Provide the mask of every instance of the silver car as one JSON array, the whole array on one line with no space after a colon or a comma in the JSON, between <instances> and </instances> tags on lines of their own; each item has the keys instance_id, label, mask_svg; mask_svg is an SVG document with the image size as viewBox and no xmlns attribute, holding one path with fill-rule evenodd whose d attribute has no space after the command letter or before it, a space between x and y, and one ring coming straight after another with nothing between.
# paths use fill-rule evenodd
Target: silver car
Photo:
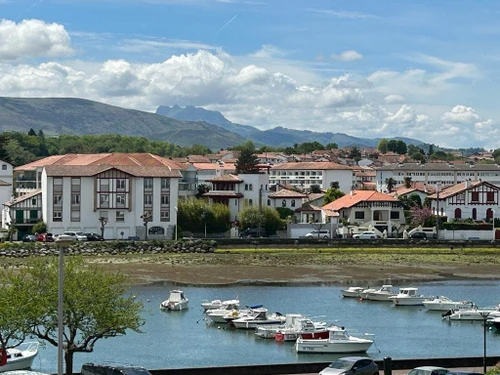
<instances>
[{"instance_id":1,"label":"silver car","mask_svg":"<svg viewBox=\"0 0 500 375\"><path fill-rule=\"evenodd\" d=\"M442 367L432 366L420 366L422 367L417 367L410 371L407 375L445 375L450 371L447 369Z\"/></svg>"},{"instance_id":2,"label":"silver car","mask_svg":"<svg viewBox=\"0 0 500 375\"><path fill-rule=\"evenodd\" d=\"M353 356L351 357L343 357L338 359L321 371L320 370L319 375L364 375L379 375L379 370L378 365L371 358L365 357L361 357Z\"/></svg>"}]
</instances>

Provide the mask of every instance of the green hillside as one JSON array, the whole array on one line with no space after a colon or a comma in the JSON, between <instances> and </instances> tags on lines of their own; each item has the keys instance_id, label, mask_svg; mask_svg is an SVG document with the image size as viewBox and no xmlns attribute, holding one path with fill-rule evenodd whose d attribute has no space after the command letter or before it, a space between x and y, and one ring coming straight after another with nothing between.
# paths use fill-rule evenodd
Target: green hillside
<instances>
[{"instance_id":1,"label":"green hillside","mask_svg":"<svg viewBox=\"0 0 500 375\"><path fill-rule=\"evenodd\" d=\"M201 144L213 149L225 148L244 143L246 139L241 136L215 125L200 121L187 121L177 120L157 114L122 108L88 100L71 98L12 98L0 97L0 132L13 131L28 132L30 128L36 131L42 130L46 136L51 136L67 134L75 135L96 134L115 134L133 136L141 136L149 139L166 141L182 146L190 146L194 144Z\"/></svg>"}]
</instances>

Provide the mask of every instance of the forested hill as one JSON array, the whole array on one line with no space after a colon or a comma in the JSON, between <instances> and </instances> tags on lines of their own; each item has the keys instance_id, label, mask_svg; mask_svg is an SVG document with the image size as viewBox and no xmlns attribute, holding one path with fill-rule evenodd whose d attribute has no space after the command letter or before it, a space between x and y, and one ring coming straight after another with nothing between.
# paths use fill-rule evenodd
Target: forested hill
<instances>
[{"instance_id":1,"label":"forested hill","mask_svg":"<svg viewBox=\"0 0 500 375\"><path fill-rule=\"evenodd\" d=\"M71 98L12 98L0 97L0 132L15 131L26 133L31 129L38 131L42 130L45 136L50 136L68 134L72 135L113 134L144 137L153 140L161 140L182 146L191 146L195 144L201 144L213 149L225 148L244 143L245 138L221 127L201 121L186 121L178 120L152 113L122 108L88 100Z\"/></svg>"}]
</instances>

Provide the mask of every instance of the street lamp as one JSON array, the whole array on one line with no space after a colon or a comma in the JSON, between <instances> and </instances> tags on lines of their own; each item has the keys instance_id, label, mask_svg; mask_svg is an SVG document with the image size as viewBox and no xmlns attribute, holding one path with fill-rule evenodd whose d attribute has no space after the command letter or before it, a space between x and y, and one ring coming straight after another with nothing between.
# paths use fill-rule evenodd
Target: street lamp
<instances>
[{"instance_id":1,"label":"street lamp","mask_svg":"<svg viewBox=\"0 0 500 375\"><path fill-rule=\"evenodd\" d=\"M490 312L486 311L480 311L480 314L483 319L483 372L485 375L486 371L486 330L487 324L486 326L487 319L490 314Z\"/></svg>"},{"instance_id":2,"label":"street lamp","mask_svg":"<svg viewBox=\"0 0 500 375\"><path fill-rule=\"evenodd\" d=\"M63 319L63 301L64 293L63 295L64 281L64 264L63 259L64 249L70 245L75 241L74 238L68 235L60 235L55 242L59 249L58 268L59 273L58 276L58 370L57 375L63 375L63 332L64 328Z\"/></svg>"}]
</instances>

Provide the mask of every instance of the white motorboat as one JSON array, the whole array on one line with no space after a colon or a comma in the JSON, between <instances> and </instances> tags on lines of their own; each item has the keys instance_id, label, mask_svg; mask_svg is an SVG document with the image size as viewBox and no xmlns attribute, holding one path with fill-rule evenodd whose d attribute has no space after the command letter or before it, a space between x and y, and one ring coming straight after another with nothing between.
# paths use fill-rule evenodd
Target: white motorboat
<instances>
[{"instance_id":1,"label":"white motorboat","mask_svg":"<svg viewBox=\"0 0 500 375\"><path fill-rule=\"evenodd\" d=\"M490 324L494 326L497 330L500 330L500 317L495 317L497 318L494 318L488 321L489 323Z\"/></svg>"},{"instance_id":2,"label":"white motorboat","mask_svg":"<svg viewBox=\"0 0 500 375\"><path fill-rule=\"evenodd\" d=\"M394 296L398 295L397 294L394 290L393 292L393 286L389 284L386 284L381 286L378 290L367 292L366 295L368 300L377 301L392 302L392 300L388 298Z\"/></svg>"},{"instance_id":3,"label":"white motorboat","mask_svg":"<svg viewBox=\"0 0 500 375\"><path fill-rule=\"evenodd\" d=\"M268 308L261 307L253 310L246 316L241 317L237 319L232 320L232 324L237 328L244 329L256 329L257 326L268 325L276 325L283 324L286 319L282 314L278 313L268 313Z\"/></svg>"},{"instance_id":4,"label":"white motorboat","mask_svg":"<svg viewBox=\"0 0 500 375\"><path fill-rule=\"evenodd\" d=\"M358 298L360 297L360 293L365 289L361 287L349 287L349 288L342 290L341 291L342 296L346 298Z\"/></svg>"},{"instance_id":5,"label":"white motorboat","mask_svg":"<svg viewBox=\"0 0 500 375\"><path fill-rule=\"evenodd\" d=\"M170 311L179 311L184 310L188 308L189 299L185 297L184 292L180 290L171 290L170 293L169 298L160 304L160 309Z\"/></svg>"},{"instance_id":6,"label":"white motorboat","mask_svg":"<svg viewBox=\"0 0 500 375\"><path fill-rule=\"evenodd\" d=\"M222 305L222 307L218 309L210 309L205 312L207 316L215 323L227 323L231 320L230 317L235 319L239 317L240 313L247 313L251 310L249 308L241 310L239 308L239 303L237 304L228 304Z\"/></svg>"},{"instance_id":7,"label":"white motorboat","mask_svg":"<svg viewBox=\"0 0 500 375\"><path fill-rule=\"evenodd\" d=\"M281 328L276 332L275 337L276 341L296 341L296 339L300 337L304 339L325 339L329 337L328 324L327 322L312 321L311 319L304 317L295 319L293 323L287 327Z\"/></svg>"},{"instance_id":8,"label":"white motorboat","mask_svg":"<svg viewBox=\"0 0 500 375\"><path fill-rule=\"evenodd\" d=\"M239 308L239 299L225 300L216 299L211 301L205 300L201 302L201 306L204 310L206 312L209 310L221 309L225 308L229 305L234 306L235 310Z\"/></svg>"},{"instance_id":9,"label":"white motorboat","mask_svg":"<svg viewBox=\"0 0 500 375\"><path fill-rule=\"evenodd\" d=\"M38 353L39 342L26 342L28 343L23 343L18 346L19 347L6 349L6 353L7 359L6 364L0 367L0 372L19 370L28 369L32 366L34 360Z\"/></svg>"},{"instance_id":10,"label":"white motorboat","mask_svg":"<svg viewBox=\"0 0 500 375\"><path fill-rule=\"evenodd\" d=\"M443 296L439 296L432 299L427 300L423 302L424 306L429 310L434 311L443 311L456 310L471 309L475 306L473 302L467 301L454 301L447 297Z\"/></svg>"},{"instance_id":11,"label":"white motorboat","mask_svg":"<svg viewBox=\"0 0 500 375\"><path fill-rule=\"evenodd\" d=\"M429 298L425 296L418 293L418 288L410 287L405 288L400 288L399 292L397 295L389 297L393 302L396 306L416 306L423 305L423 302Z\"/></svg>"},{"instance_id":12,"label":"white motorboat","mask_svg":"<svg viewBox=\"0 0 500 375\"><path fill-rule=\"evenodd\" d=\"M494 308L489 309L487 308L483 308L481 309L476 307L469 309L459 309L455 311L451 310L441 315L444 317L448 317L449 320L460 321L476 321L491 320L500 317L500 304Z\"/></svg>"},{"instance_id":13,"label":"white motorboat","mask_svg":"<svg viewBox=\"0 0 500 375\"><path fill-rule=\"evenodd\" d=\"M362 353L367 351L373 343L373 339L362 338L349 335L343 327L334 326L328 328L329 332L329 337L326 339L308 339L298 338L295 345L296 352L301 353Z\"/></svg>"},{"instance_id":14,"label":"white motorboat","mask_svg":"<svg viewBox=\"0 0 500 375\"><path fill-rule=\"evenodd\" d=\"M367 289L363 289L359 294L359 298L365 300L363 299L368 299L368 293L374 292L378 290L374 288L365 288Z\"/></svg>"}]
</instances>

